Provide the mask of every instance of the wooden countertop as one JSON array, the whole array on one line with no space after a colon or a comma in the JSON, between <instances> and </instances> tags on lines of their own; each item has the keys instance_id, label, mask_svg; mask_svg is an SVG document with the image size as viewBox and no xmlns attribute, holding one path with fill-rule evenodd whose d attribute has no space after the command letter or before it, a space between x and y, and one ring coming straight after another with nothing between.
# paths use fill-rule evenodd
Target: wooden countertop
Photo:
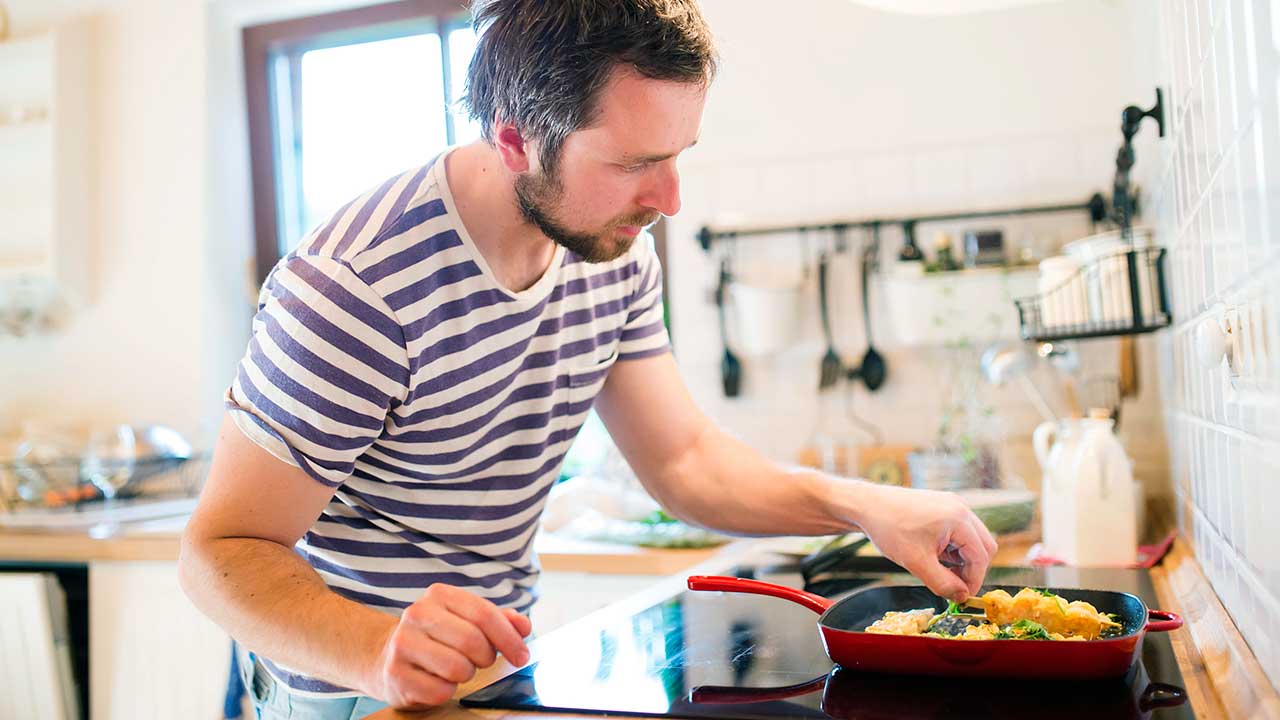
<instances>
[{"instance_id":1,"label":"wooden countertop","mask_svg":"<svg viewBox=\"0 0 1280 720\"><path fill-rule=\"evenodd\" d=\"M1268 680L1256 658L1219 599L1187 545L1180 537L1162 563L1152 570L1152 579L1163 607L1179 613L1185 621L1184 629L1169 634L1190 699L1199 718L1280 719L1280 695ZM1276 638L1259 638L1263 642L1280 641Z\"/></svg>"},{"instance_id":2,"label":"wooden countertop","mask_svg":"<svg viewBox=\"0 0 1280 720\"><path fill-rule=\"evenodd\" d=\"M1163 608L1182 614L1187 626L1170 635L1188 695L1198 719L1280 720L1280 699L1212 589L1181 537L1162 564L1152 570L1152 579ZM559 629L530 643L531 662L538 660L541 648L580 634L597 632L600 626L626 618L683 590L685 574L714 574L734 565L758 558L760 552L748 543L741 543L678 576L663 579L648 590ZM458 705L456 700L516 670L501 658L497 664L478 673L472 681L460 687L452 703L426 711L384 710L369 716L370 720L491 720L523 718L586 718L595 716L467 709ZM997 564L1018 564L1031 545L1030 539L1003 540Z\"/></svg>"},{"instance_id":3,"label":"wooden countertop","mask_svg":"<svg viewBox=\"0 0 1280 720\"><path fill-rule=\"evenodd\" d=\"M0 529L0 562L29 562L84 563L103 561L164 561L177 562L181 533L188 518L181 516L127 524L114 534L106 537L94 537L86 530L22 530Z\"/></svg>"},{"instance_id":4,"label":"wooden countertop","mask_svg":"<svg viewBox=\"0 0 1280 720\"><path fill-rule=\"evenodd\" d=\"M103 561L147 561L176 562L179 552L180 537L187 518L183 516L129 524L117 533L108 537L96 538L84 531L21 531L0 529L0 562L25 562L85 563ZM534 542L544 572L574 572L665 576L678 572L720 555L722 547L695 549L656 549L609 543L572 540L542 532Z\"/></svg>"}]
</instances>

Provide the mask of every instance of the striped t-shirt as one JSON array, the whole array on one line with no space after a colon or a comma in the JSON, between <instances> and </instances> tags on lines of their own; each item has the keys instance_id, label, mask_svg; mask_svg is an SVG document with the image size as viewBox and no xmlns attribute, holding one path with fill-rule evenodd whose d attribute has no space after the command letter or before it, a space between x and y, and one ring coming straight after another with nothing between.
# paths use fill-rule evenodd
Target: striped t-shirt
<instances>
[{"instance_id":1,"label":"striped t-shirt","mask_svg":"<svg viewBox=\"0 0 1280 720\"><path fill-rule=\"evenodd\" d=\"M391 179L345 206L277 264L262 287L249 345L225 400L238 427L257 444L335 490L333 498L295 548L337 594L396 615L436 582L464 588L503 606L525 611L533 604L539 567L531 546L545 497L612 364L669 351L662 318L660 265L644 235L618 260L593 265L558 246L549 270L528 290L512 293L500 284L463 227L450 193L442 155L430 164ZM266 661L267 668L296 692L341 695L354 693Z\"/></svg>"}]
</instances>

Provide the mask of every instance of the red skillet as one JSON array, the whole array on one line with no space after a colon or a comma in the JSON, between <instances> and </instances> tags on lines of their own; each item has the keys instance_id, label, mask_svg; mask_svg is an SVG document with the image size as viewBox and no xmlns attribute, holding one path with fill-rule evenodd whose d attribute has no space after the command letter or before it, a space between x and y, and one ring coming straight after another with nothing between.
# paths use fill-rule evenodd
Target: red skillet
<instances>
[{"instance_id":1,"label":"red skillet","mask_svg":"<svg viewBox=\"0 0 1280 720\"><path fill-rule=\"evenodd\" d=\"M1049 588L1051 592L1090 603L1101 612L1117 614L1124 630L1120 636L1083 642L1011 640L958 640L918 636L897 636L861 632L888 611L927 608L943 611L947 603L922 586L891 586L867 588L836 601L793 588L746 579L712 576L693 576L688 579L689 590L742 592L789 599L820 614L818 624L828 656L843 668L878 672L948 676L1088 679L1123 676L1135 660L1146 632L1167 632L1183 626L1182 618L1171 612L1148 609L1139 597L1121 592ZM984 590L1001 588L1014 595L1021 587L993 586Z\"/></svg>"}]
</instances>

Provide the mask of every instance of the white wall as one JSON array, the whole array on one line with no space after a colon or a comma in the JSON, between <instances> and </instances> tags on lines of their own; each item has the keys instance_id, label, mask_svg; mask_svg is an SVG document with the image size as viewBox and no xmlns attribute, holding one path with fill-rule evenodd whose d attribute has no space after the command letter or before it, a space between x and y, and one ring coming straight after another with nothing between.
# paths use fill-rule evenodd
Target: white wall
<instances>
[{"instance_id":1,"label":"white wall","mask_svg":"<svg viewBox=\"0 0 1280 720\"><path fill-rule=\"evenodd\" d=\"M703 0L702 4L720 44L724 61L706 109L700 143L683 158L684 208L671 222L672 317L677 356L700 405L741 437L779 458L794 458L820 421L816 379L823 346L817 324L816 296L811 294L803 344L776 358L748 363L743 398L724 400L718 378L721 347L709 294L717 264L692 239L705 223L748 225L772 221L879 216L1084 201L1093 191L1110 191L1123 106L1153 101L1149 19L1142 3L1080 0L957 17L925 17L884 13L844 0L811 0L786 6L764 0ZM858 414L881 426L889 443L928 444L937 430L946 358L933 349L898 347L887 353L891 380L874 397L861 390L853 397ZM1141 475L1159 492L1168 483L1152 344L1143 342L1144 394L1127 405L1124 426ZM847 363L855 364L864 350L852 263L836 269L831 292L838 348ZM1014 389L991 389L991 400L1009 431L1012 468L1035 480L1027 438L1038 417L1025 397ZM1006 224L1008 241L1030 240L1045 249L1089 233L1087 218L1069 213ZM741 243L736 256L745 266L762 253L780 261L777 248L801 246L795 237L774 237ZM1089 373L1116 372L1115 344L1103 341L1082 345ZM832 397L823 424L856 446L869 440L843 420L842 400ZM918 228L918 241L928 243L940 228L957 234L966 227L1001 227L1000 220ZM892 337L881 303L872 330L882 348ZM897 252L902 237L895 228L883 232L886 257ZM1051 395L1062 380L1042 370L1036 379ZM1140 159L1150 141L1139 137Z\"/></svg>"},{"instance_id":2,"label":"white wall","mask_svg":"<svg viewBox=\"0 0 1280 720\"><path fill-rule=\"evenodd\" d=\"M205 113L207 90L204 4L199 1L20 0L7 3L16 34L37 33L66 18L89 17L94 39L93 86L85 89L95 101L93 196L84 199L96 231L91 239L89 302L60 334L34 338L0 338L0 433L14 432L24 420L64 423L74 427L130 421L168 423L196 440L209 436L219 401L212 388L230 378L224 346L230 320L246 310L221 303L224 290L243 279L210 257L238 253L244 238L213 237L210 229L206 178L209 143Z\"/></svg>"},{"instance_id":3,"label":"white wall","mask_svg":"<svg viewBox=\"0 0 1280 720\"><path fill-rule=\"evenodd\" d=\"M94 34L94 85L84 90L94 98L96 113L94 196L85 204L98 229L92 240L90 299L65 330L45 337L0 338L0 437L16 434L27 420L77 429L121 422L159 422L178 428L200 446L210 445L221 413L221 397L247 341L256 285L252 263L253 235L240 31L244 24L360 4L335 0L282 0L275 2L180 0L13 0L7 3L15 35L38 33L61 21L87 17Z\"/></svg>"},{"instance_id":4,"label":"white wall","mask_svg":"<svg viewBox=\"0 0 1280 720\"><path fill-rule=\"evenodd\" d=\"M1280 504L1280 330L1280 97L1280 6L1263 0L1238 0L1228 3L1170 0L1161 3L1158 26L1162 43L1158 76L1168 91L1170 135L1146 175L1155 190L1153 206L1168 244L1175 327L1162 338L1162 371L1180 525L1206 575L1273 684L1280 688L1280 528L1272 514ZM1221 306L1240 313L1235 332L1243 344L1231 370L1226 363L1201 361L1196 339L1198 325L1221 320Z\"/></svg>"},{"instance_id":5,"label":"white wall","mask_svg":"<svg viewBox=\"0 0 1280 720\"><path fill-rule=\"evenodd\" d=\"M720 397L717 372L720 347L707 294L715 266L691 239L702 223L886 214L1080 200L1110 183L1120 107L1149 98L1149 54L1129 52L1128 43L1144 37L1141 1L1077 0L972 16L933 18L881 13L844 0L811 0L786 6L762 0L704 0L703 7L721 43L724 64L708 105L701 142L684 163L685 209L671 224L673 313L679 360L699 403L726 426L780 459L794 457L817 422L816 376L821 344L811 311L804 342L786 356L747 366L746 397L729 403ZM220 396L247 339L251 297L251 211L239 31L244 24L362 4L346 0L177 0L20 0L8 3L18 33L74 15L96 14L100 59L95 94L101 115L96 177L93 302L63 334L42 339L0 340L0 434L14 431L22 419L61 420L77 425L126 421L169 423L199 440L210 438L221 410ZM890 349L890 382L878 395L856 394L857 413L882 425L889 442L927 444L936 429L940 375L936 352ZM1143 475L1164 477L1158 404L1149 393L1127 411L1126 428L1157 440L1129 445ZM838 347L851 364L864 349L848 264L832 284ZM1023 438L1037 418L1021 394L1003 388L992 395L1010 429L1019 472L1034 475ZM1088 232L1077 216L1056 216L1011 226L1009 236L1052 245ZM828 424L855 443L866 442L840 420L845 410L835 397ZM1087 349L1096 367L1113 367L1112 352L1104 343ZM881 346L889 339L882 316L874 319ZM900 242L892 229L883 236L888 253ZM1038 379L1051 391L1056 379L1045 371ZM937 228L920 228L925 243Z\"/></svg>"}]
</instances>

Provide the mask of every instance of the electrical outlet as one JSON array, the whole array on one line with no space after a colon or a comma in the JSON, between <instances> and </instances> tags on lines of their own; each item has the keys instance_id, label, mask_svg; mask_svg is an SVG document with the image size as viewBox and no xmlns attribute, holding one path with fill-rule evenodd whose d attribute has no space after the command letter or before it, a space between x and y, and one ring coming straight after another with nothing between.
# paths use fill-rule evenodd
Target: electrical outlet
<instances>
[{"instance_id":1,"label":"electrical outlet","mask_svg":"<svg viewBox=\"0 0 1280 720\"><path fill-rule=\"evenodd\" d=\"M1236 399L1246 401L1257 399L1275 389L1272 345L1268 310L1261 297L1252 297L1226 309L1224 316L1224 324L1228 329L1229 350L1227 357L1230 383Z\"/></svg>"}]
</instances>

